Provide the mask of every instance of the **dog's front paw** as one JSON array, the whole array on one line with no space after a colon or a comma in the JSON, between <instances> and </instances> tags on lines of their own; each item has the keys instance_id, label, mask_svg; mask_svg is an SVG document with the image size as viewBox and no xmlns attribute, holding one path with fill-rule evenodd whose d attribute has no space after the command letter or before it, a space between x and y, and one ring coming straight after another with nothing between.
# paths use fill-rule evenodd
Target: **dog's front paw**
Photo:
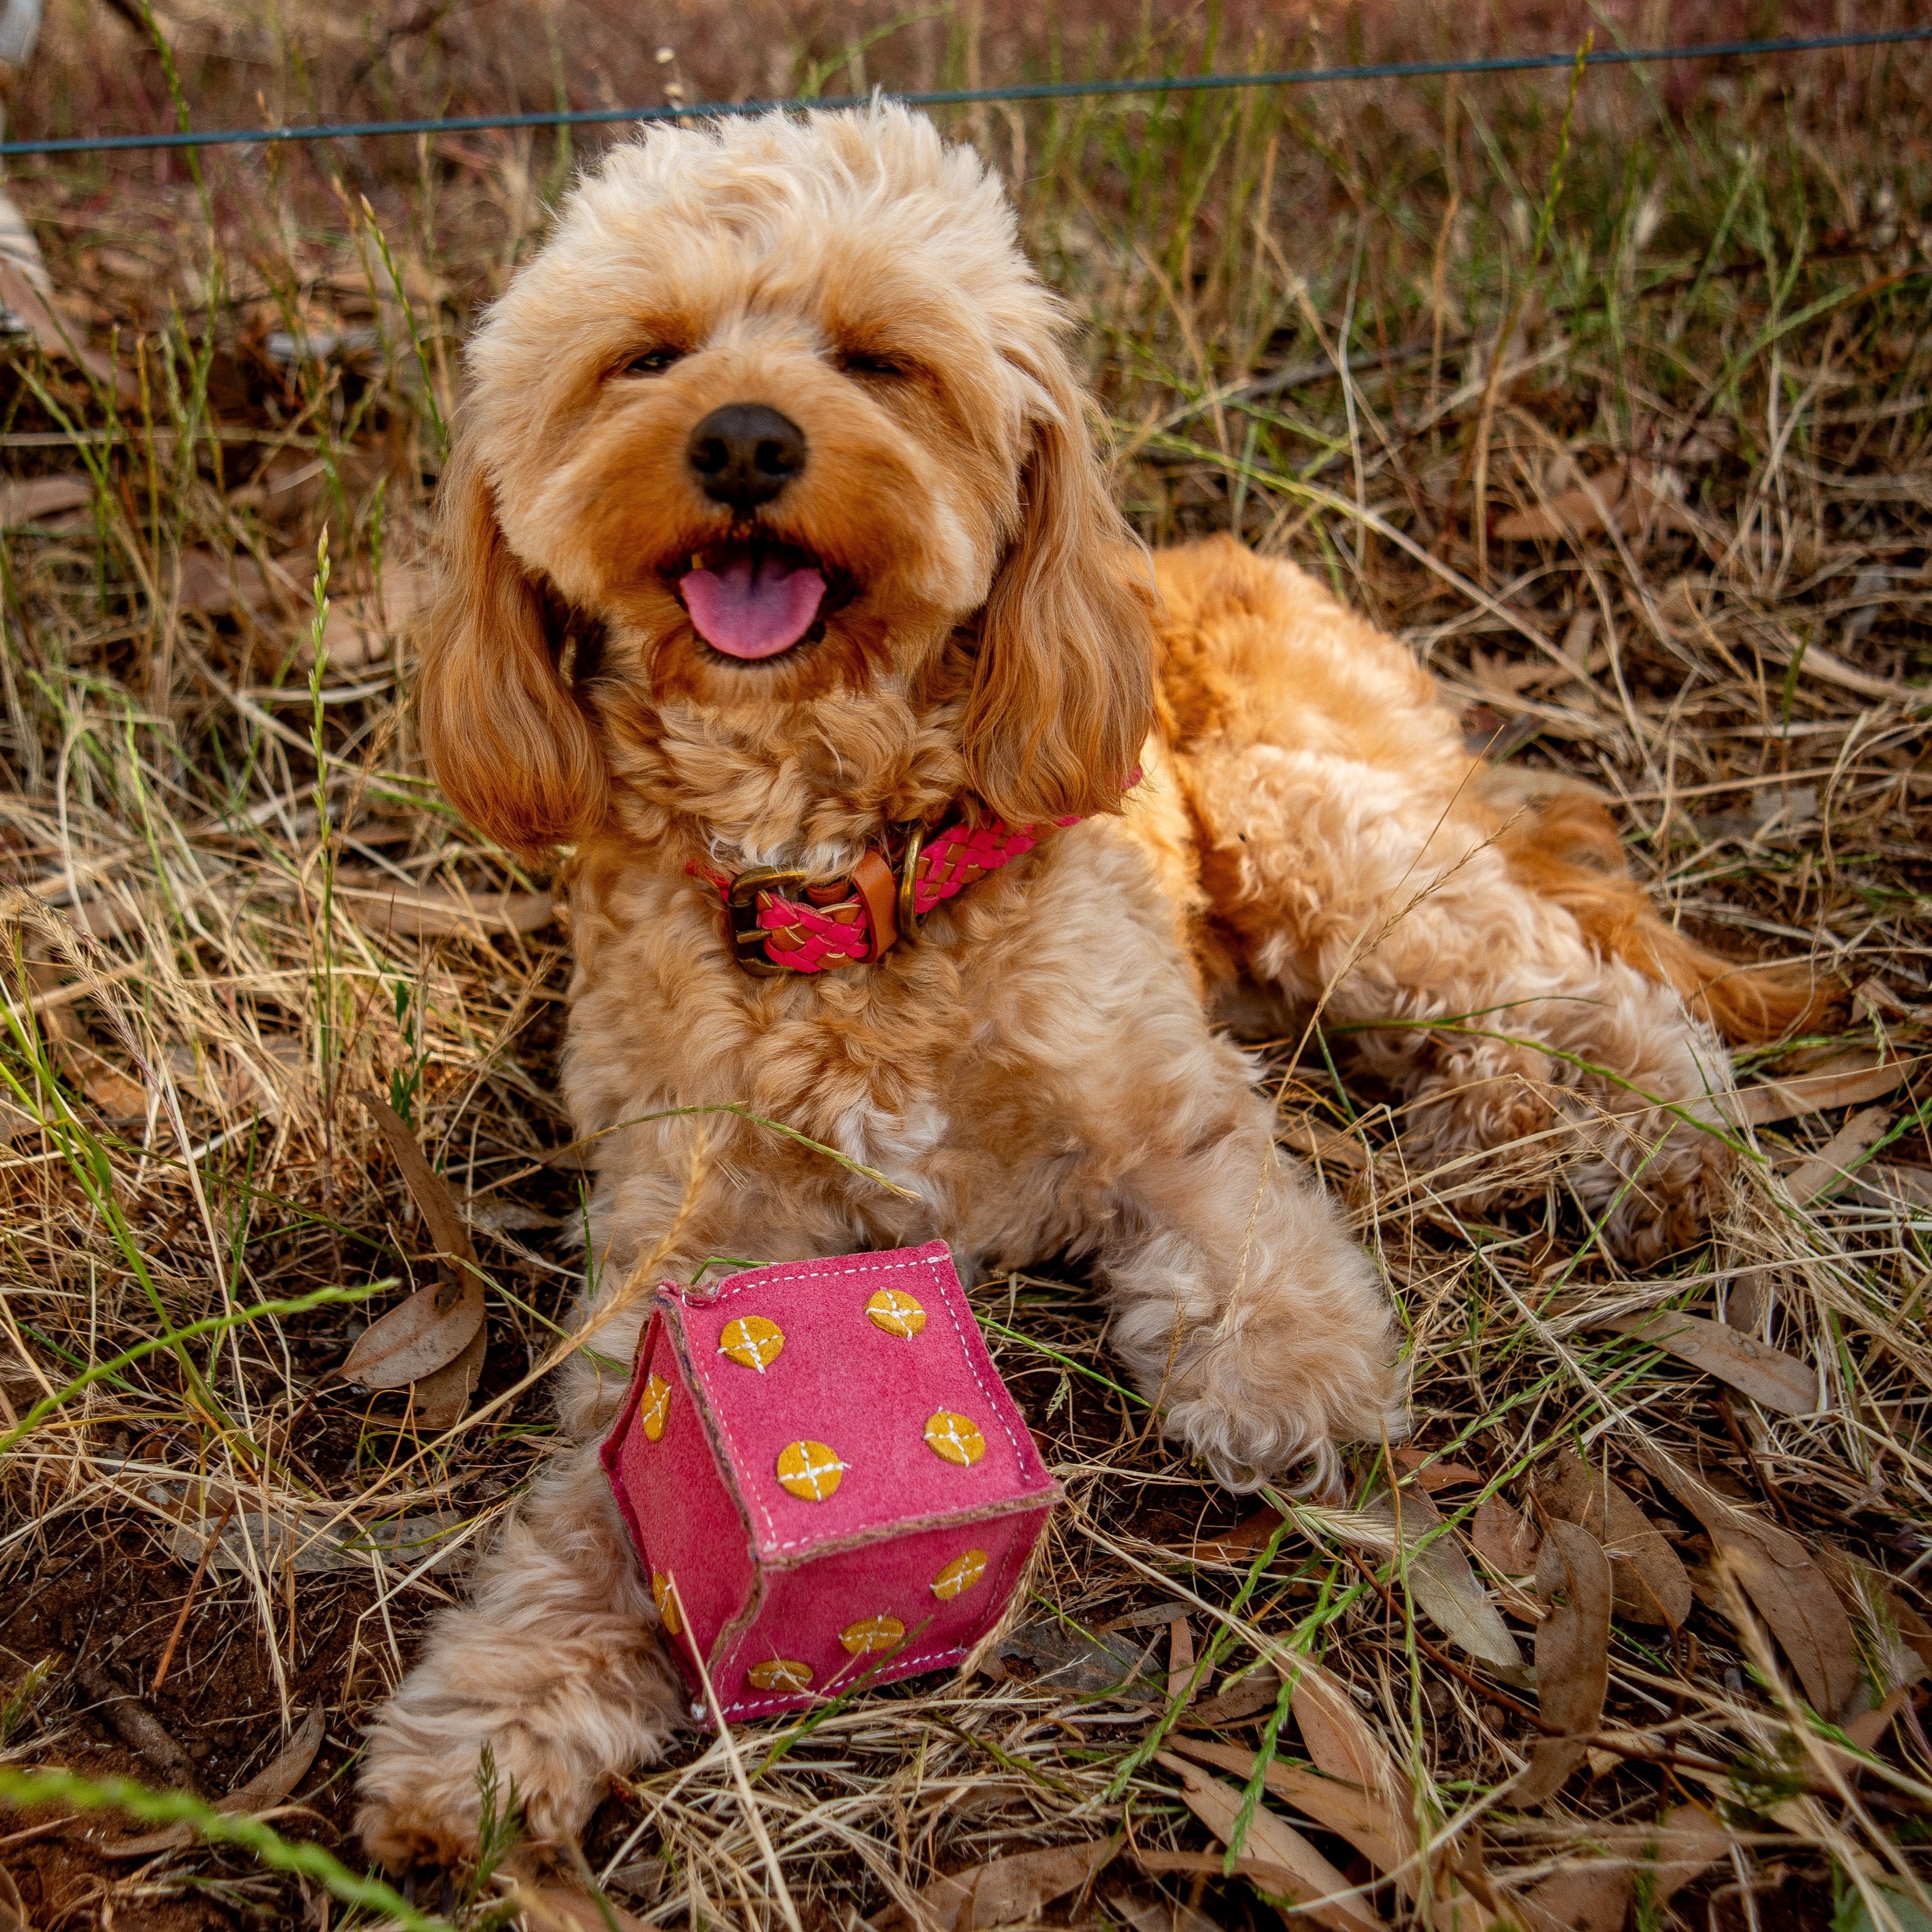
<instances>
[{"instance_id":1,"label":"dog's front paw","mask_svg":"<svg viewBox=\"0 0 1932 1932\"><path fill-rule=\"evenodd\" d=\"M1190 1351L1168 1379L1166 1402L1167 1432L1182 1438L1227 1487L1246 1492L1307 1465L1299 1487L1331 1487L1339 1470L1338 1443L1406 1435L1405 1379L1396 1356L1391 1314L1365 1258L1350 1251L1346 1280L1299 1292L1278 1289L1253 1294Z\"/></svg>"},{"instance_id":2,"label":"dog's front paw","mask_svg":"<svg viewBox=\"0 0 1932 1932\"><path fill-rule=\"evenodd\" d=\"M380 1716L370 1736L358 1781L362 1803L356 1826L370 1855L394 1870L415 1864L460 1862L474 1851L482 1807L519 1815L524 1838L534 1846L566 1846L578 1837L614 1776L657 1757L676 1722L680 1706L670 1671L652 1632L611 1620L604 1631L513 1632L491 1626L472 1612L456 1612Z\"/></svg>"},{"instance_id":3,"label":"dog's front paw","mask_svg":"<svg viewBox=\"0 0 1932 1932\"><path fill-rule=\"evenodd\" d=\"M1538 1191L1561 1153L1549 1132L1556 1118L1556 1067L1546 1054L1531 1048L1483 1042L1478 1048L1438 1054L1429 1072L1412 1084L1401 1118L1402 1140L1406 1161L1416 1171L1438 1176L1453 1198L1479 1212L1519 1206Z\"/></svg>"},{"instance_id":4,"label":"dog's front paw","mask_svg":"<svg viewBox=\"0 0 1932 1932\"><path fill-rule=\"evenodd\" d=\"M1606 1175L1598 1187L1610 1209L1604 1230L1605 1240L1619 1258L1637 1268L1648 1268L1666 1256L1699 1245L1728 1197L1736 1156L1725 1140L1688 1120L1659 1123L1655 1151L1628 1161L1628 1178L1617 1172Z\"/></svg>"},{"instance_id":5,"label":"dog's front paw","mask_svg":"<svg viewBox=\"0 0 1932 1932\"><path fill-rule=\"evenodd\" d=\"M458 1868L473 1859L477 1846L479 1809L473 1756L464 1775L453 1774L455 1760L377 1748L385 1742L380 1730L359 1780L356 1830L369 1858L393 1876Z\"/></svg>"},{"instance_id":6,"label":"dog's front paw","mask_svg":"<svg viewBox=\"0 0 1932 1932\"><path fill-rule=\"evenodd\" d=\"M356 1830L370 1859L390 1874L399 1876L420 1870L443 1870L460 1867L473 1856L476 1845L476 1813L472 1805L467 1817L436 1810L404 1794L370 1793L365 1786L356 1818Z\"/></svg>"},{"instance_id":7,"label":"dog's front paw","mask_svg":"<svg viewBox=\"0 0 1932 1932\"><path fill-rule=\"evenodd\" d=\"M499 1702L469 1703L452 1698L429 1713L419 1697L406 1709L410 1686L392 1704L370 1740L361 1778L357 1828L370 1855L392 1870L413 1864L460 1863L474 1853L484 1804L519 1818L522 1836L535 1847L566 1846L575 1840L606 1792L611 1776L635 1762L654 1759L670 1725L668 1698L662 1722L638 1724L634 1713L600 1709L600 1686L586 1682L533 1685L514 1715Z\"/></svg>"}]
</instances>

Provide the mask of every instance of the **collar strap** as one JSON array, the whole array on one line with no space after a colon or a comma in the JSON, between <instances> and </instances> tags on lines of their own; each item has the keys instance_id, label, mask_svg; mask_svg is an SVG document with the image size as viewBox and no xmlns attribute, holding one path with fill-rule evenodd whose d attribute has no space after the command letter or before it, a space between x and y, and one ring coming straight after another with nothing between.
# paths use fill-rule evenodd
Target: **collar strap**
<instances>
[{"instance_id":1,"label":"collar strap","mask_svg":"<svg viewBox=\"0 0 1932 1932\"><path fill-rule=\"evenodd\" d=\"M995 818L974 826L956 819L928 836L916 826L905 832L904 850L896 872L878 848L869 848L845 878L813 886L800 868L758 868L730 875L694 860L686 869L717 889L724 904L727 936L739 965L753 975L768 977L789 971L808 973L878 960L898 941L916 943L921 922L934 906L1029 852L1048 832L1082 822L1076 814L1045 824L1012 829ZM1126 782L1130 788L1141 778L1137 767Z\"/></svg>"}]
</instances>

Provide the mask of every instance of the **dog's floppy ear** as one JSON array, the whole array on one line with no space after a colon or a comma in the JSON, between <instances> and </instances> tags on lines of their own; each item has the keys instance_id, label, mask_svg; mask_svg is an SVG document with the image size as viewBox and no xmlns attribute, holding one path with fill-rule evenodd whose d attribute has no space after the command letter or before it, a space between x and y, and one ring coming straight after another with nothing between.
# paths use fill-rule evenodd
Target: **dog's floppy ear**
<instances>
[{"instance_id":1,"label":"dog's floppy ear","mask_svg":"<svg viewBox=\"0 0 1932 1932\"><path fill-rule=\"evenodd\" d=\"M506 848L528 856L593 829L603 814L607 772L589 720L560 676L545 595L511 552L500 529L490 484L474 454L459 446L446 475L441 512L442 583L426 630L416 704L421 740L430 768L451 802L473 824Z\"/></svg>"},{"instance_id":2,"label":"dog's floppy ear","mask_svg":"<svg viewBox=\"0 0 1932 1932\"><path fill-rule=\"evenodd\" d=\"M1152 594L1148 560L1110 500L1089 434L1083 394L1057 346L1027 368L1044 400L1033 422L1033 450L1022 477L1020 530L991 589L982 616L979 657L963 727L964 746L974 788L1000 818L1012 825L1117 810L1153 718Z\"/></svg>"}]
</instances>

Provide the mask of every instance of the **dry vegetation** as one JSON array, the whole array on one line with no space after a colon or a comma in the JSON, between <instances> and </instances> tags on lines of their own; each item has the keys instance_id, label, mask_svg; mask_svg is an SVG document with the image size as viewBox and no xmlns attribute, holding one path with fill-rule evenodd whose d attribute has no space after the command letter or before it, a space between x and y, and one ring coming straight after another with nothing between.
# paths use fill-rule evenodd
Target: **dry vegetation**
<instances>
[{"instance_id":1,"label":"dry vegetation","mask_svg":"<svg viewBox=\"0 0 1932 1932\"><path fill-rule=\"evenodd\" d=\"M1403 1159L1399 1112L1351 1067L1342 1039L1315 1039L1278 1082L1285 1144L1318 1160L1386 1269L1412 1341L1416 1434L1354 1456L1348 1496L1246 1514L1168 1454L1112 1377L1076 1279L995 1280L976 1298L1005 1372L1070 1492L1000 1674L924 1680L737 1741L781 1898L738 1786L713 1742L639 1774L599 1814L588 1844L613 1906L648 1924L1269 1923L1327 1861L1354 1890L1324 1925L1924 1928L1932 1355L1924 1339L1932 1190L1924 1037L1932 522L1932 59L1922 49L1592 75L1564 159L1563 76L1000 109L957 118L1009 175L1048 274L1089 323L1095 380L1118 428L1124 491L1147 534L1232 527L1324 569L1466 706L1472 738L1524 770L1588 780L1620 808L1634 862L1676 914L1739 951L1810 957L1853 990L1842 1035L1793 1042L1748 1070L1736 1197L1708 1246L1636 1279L1618 1268L1554 1180L1502 1216L1468 1205L1486 1177ZM567 939L543 882L478 844L424 782L411 743L409 616L466 320L540 235L569 144L527 133L26 164L12 190L34 220L66 316L118 377L8 345L0 428L0 1782L37 1767L240 1794L277 1836L221 1845L84 1808L0 1810L0 1927L499 1922L508 1867L408 1909L280 1846L308 1841L359 1868L345 1832L358 1729L463 1564L554 1445L538 1376L570 1345L580 1178L553 1095ZM203 124L1572 44L1592 22L1551 8L1330 14L1306 28L1229 8L1149 36L1098 4L1054 17L776 4L667 16L562 0L344 9L333 22L197 0L159 10L184 97ZM361 1102L387 1096L446 1182L490 1285L479 1382L467 1392L351 1387L329 1372L379 1313L463 1240ZM57 7L12 124L20 133L162 124L170 86L124 8ZM1892 15L1600 9L1600 37L1890 23Z\"/></svg>"}]
</instances>

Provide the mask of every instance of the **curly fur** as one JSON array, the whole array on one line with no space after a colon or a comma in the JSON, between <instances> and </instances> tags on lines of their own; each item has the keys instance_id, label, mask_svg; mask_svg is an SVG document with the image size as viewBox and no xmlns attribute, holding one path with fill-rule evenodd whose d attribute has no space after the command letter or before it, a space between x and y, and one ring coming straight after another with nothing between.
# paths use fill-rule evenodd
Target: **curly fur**
<instances>
[{"instance_id":1,"label":"curly fur","mask_svg":"<svg viewBox=\"0 0 1932 1932\"><path fill-rule=\"evenodd\" d=\"M1377 1276L1316 1186L1280 1154L1251 1061L1212 1022L1235 1001L1357 1028L1360 1057L1408 1096L1411 1137L1429 1161L1476 1160L1525 1134L1561 1137L1576 1186L1640 1258L1687 1240L1723 1185L1721 1143L1695 1129L1730 1080L1723 1048L1683 994L1719 1021L1795 1016L1796 996L1689 948L1615 868L1615 836L1587 800L1510 801L1463 752L1454 719L1408 656L1294 570L1222 539L1147 558L1110 503L1056 306L1016 248L1012 212L977 159L899 110L652 130L591 174L471 344L462 436L445 485L443 586L421 671L422 742L451 800L504 845L531 854L568 838L576 968L563 1085L579 1133L598 1136L590 1231L602 1283L725 1253L776 1260L945 1237L967 1270L1085 1256L1111 1303L1110 1345L1177 1439L1238 1489L1333 1460L1335 1443L1402 1428L1393 1316ZM455 1854L474 1828L476 1756L488 1742L542 1838L576 1832L608 1778L661 1748L679 1707L639 1577L584 1450L540 1483L376 1725L362 1775L364 1842L386 1862ZM714 896L687 866L788 864L842 877L888 825L938 822L966 799L1016 823L1087 815L931 915L922 940L872 965L812 977L750 978L731 959ZM757 517L854 587L819 637L752 665L705 648L675 590L678 562L733 530L683 460L693 424L734 400L778 407L804 432L806 466ZM722 1100L740 1102L891 1176L906 1199L734 1117L640 1118ZM580 1354L560 1378L566 1431L586 1444L608 1425L622 1380ZM599 1331L598 1354L622 1359L637 1339L634 1306ZM654 346L681 357L649 375L632 365Z\"/></svg>"}]
</instances>

